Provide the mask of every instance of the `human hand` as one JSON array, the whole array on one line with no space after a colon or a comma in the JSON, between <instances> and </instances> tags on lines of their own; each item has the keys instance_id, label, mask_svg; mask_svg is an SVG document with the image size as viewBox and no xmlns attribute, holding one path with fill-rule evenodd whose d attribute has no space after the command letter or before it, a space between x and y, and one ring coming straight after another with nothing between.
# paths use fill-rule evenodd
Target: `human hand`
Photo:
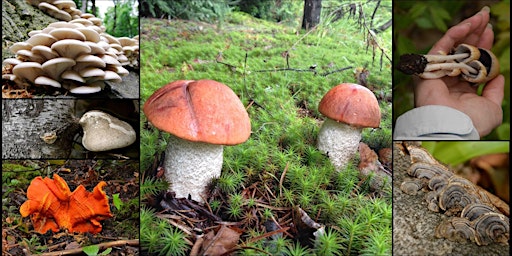
<instances>
[{"instance_id":1,"label":"human hand","mask_svg":"<svg viewBox=\"0 0 512 256\"><path fill-rule=\"evenodd\" d=\"M503 114L501 105L504 95L504 77L500 75L495 78L487 82L480 97L477 93L477 87L473 86L457 77L445 77L438 79L422 79L415 77L415 105L418 107L429 105L441 105L450 107L461 111L470 117L476 129L478 130L480 137L487 135L496 127L502 123ZM432 48L428 54L448 53L453 48L461 43L465 43L476 46L481 48L490 49L493 43L494 37L492 27L489 23L489 7L484 7L481 11L449 29L445 34Z\"/></svg>"}]
</instances>

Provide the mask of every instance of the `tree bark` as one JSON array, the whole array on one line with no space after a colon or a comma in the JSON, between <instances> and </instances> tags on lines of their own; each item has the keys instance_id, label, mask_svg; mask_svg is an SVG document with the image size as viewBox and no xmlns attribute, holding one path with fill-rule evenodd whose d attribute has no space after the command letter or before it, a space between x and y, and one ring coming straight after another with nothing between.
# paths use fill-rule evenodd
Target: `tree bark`
<instances>
[{"instance_id":1,"label":"tree bark","mask_svg":"<svg viewBox=\"0 0 512 256\"><path fill-rule=\"evenodd\" d=\"M82 0L82 4L80 10L84 13L86 12L87 8L87 6L88 0Z\"/></svg>"},{"instance_id":2,"label":"tree bark","mask_svg":"<svg viewBox=\"0 0 512 256\"><path fill-rule=\"evenodd\" d=\"M314 27L319 24L320 20L321 9L322 7L321 0L305 0L304 7L304 11L302 24L302 28L308 30Z\"/></svg>"},{"instance_id":3,"label":"tree bark","mask_svg":"<svg viewBox=\"0 0 512 256\"><path fill-rule=\"evenodd\" d=\"M498 244L493 244L485 246L479 246L470 241L463 243L451 241L443 238L435 238L435 229L442 220L446 219L446 215L428 210L425 198L425 193L419 193L414 196L406 194L399 188L404 179L410 178L407 171L411 164L410 156L403 153L395 143L393 149L393 255L510 255L510 251L509 246Z\"/></svg>"},{"instance_id":4,"label":"tree bark","mask_svg":"<svg viewBox=\"0 0 512 256\"><path fill-rule=\"evenodd\" d=\"M71 151L74 134L76 134L80 126L75 122L73 113L75 100L26 99L28 100L8 100L4 99L2 102L2 159L58 159L67 158ZM51 138L55 138L54 142Z\"/></svg>"}]
</instances>

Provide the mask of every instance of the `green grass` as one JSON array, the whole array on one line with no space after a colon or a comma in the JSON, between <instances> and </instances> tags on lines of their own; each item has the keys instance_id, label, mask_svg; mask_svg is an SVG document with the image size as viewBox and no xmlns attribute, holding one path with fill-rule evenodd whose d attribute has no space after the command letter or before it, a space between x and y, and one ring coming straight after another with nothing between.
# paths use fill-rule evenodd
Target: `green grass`
<instances>
[{"instance_id":1,"label":"green grass","mask_svg":"<svg viewBox=\"0 0 512 256\"><path fill-rule=\"evenodd\" d=\"M379 63L380 52L376 52L375 61L372 65L372 50L366 51L364 36L353 20L341 20L336 23L325 22L312 32L297 31L297 27L291 27L256 19L244 14L235 12L226 17L221 30L211 24L179 20L141 19L141 95L142 103L157 89L173 81L181 79L213 79L228 85L239 97L247 108L251 120L252 132L250 139L241 145L224 147L224 163L221 177L212 183L219 190L209 200L212 211L226 221L240 221L245 231L241 239L241 243L266 232L254 223L254 211L260 220L283 217L284 212L258 206L258 201L275 207L300 207L319 223L326 225L327 231L312 248L286 236L276 240L261 240L246 244L255 248L238 251L243 255L252 253L257 248L272 254L295 255L343 255L365 253L391 254L391 197L375 197L369 190L369 186L358 178L357 157L344 172L336 172L326 156L316 148L316 139L320 125L324 118L317 110L319 101L329 89L343 82L356 83L353 71L356 67L367 67L370 71L368 86L376 95L391 95L391 67L384 57L382 68ZM148 125L144 115L141 119L141 169L145 170L153 163L155 154L164 151L167 136ZM381 128L364 130L362 140L375 150L391 146L391 102L380 100L382 119ZM147 252L158 252L161 248L155 238L163 235L151 228L155 222L150 211L141 215L141 243ZM285 50L289 53L290 68L304 69L316 64L317 76L312 72L257 72L286 67ZM391 30L378 35L389 56L391 49ZM354 68L324 76L318 74L349 66ZM254 197L241 193L248 190L255 191ZM149 195L157 192L142 184ZM222 54L222 62L233 66L224 65L215 61ZM146 182L154 184L155 180L148 178Z\"/></svg>"}]
</instances>

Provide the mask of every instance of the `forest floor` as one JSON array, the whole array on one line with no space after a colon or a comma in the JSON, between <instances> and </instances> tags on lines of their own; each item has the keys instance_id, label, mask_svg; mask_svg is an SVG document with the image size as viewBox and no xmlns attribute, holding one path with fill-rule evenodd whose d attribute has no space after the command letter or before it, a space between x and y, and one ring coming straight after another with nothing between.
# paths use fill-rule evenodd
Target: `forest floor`
<instances>
[{"instance_id":1,"label":"forest floor","mask_svg":"<svg viewBox=\"0 0 512 256\"><path fill-rule=\"evenodd\" d=\"M160 167L168 135L151 126L143 114L141 120L141 246L142 252L152 255L162 254L185 255L196 252L217 254L235 252L241 255L266 254L300 255L316 253L322 255L350 255L354 254L387 255L391 254L391 204L390 185L379 191L371 190L371 177L360 176L358 165L366 159L359 155L342 172L336 172L326 156L315 147L320 126L325 118L317 111L319 101L329 89L343 82L364 83L376 96L381 107L382 117L380 129L363 129L362 141L374 151L391 147L391 64L387 57L391 52L391 30L379 33L372 44L364 27L359 27L356 19L343 19L331 23L327 22L308 32L297 30L297 28L257 19L245 14L233 12L221 23L214 24L182 20L141 19L141 105L157 89L175 80L213 79L229 86L240 98L251 118L252 134L248 141L236 146L225 147L222 175L209 186L205 206L186 199L177 199L163 192L167 189ZM385 21L389 11L375 15ZM366 72L367 78L360 76Z\"/></svg>"}]
</instances>

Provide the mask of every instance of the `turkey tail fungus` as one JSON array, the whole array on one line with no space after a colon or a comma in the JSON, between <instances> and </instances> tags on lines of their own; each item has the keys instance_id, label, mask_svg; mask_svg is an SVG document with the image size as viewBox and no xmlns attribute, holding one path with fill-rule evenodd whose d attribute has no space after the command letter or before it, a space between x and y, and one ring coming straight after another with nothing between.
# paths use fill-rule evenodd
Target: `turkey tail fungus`
<instances>
[{"instance_id":1,"label":"turkey tail fungus","mask_svg":"<svg viewBox=\"0 0 512 256\"><path fill-rule=\"evenodd\" d=\"M99 232L103 229L100 221L112 217L107 196L103 188L107 183L103 181L99 182L92 192L87 191L84 186L80 185L72 193L65 180L58 175L54 173L53 180L47 177L43 179L40 175L32 181L27 191L27 196L28 200L21 205L20 212L23 217L31 215L32 223L36 232L43 234L50 230L56 232L60 229L66 229L70 232L89 232L94 234Z\"/></svg>"}]
</instances>

